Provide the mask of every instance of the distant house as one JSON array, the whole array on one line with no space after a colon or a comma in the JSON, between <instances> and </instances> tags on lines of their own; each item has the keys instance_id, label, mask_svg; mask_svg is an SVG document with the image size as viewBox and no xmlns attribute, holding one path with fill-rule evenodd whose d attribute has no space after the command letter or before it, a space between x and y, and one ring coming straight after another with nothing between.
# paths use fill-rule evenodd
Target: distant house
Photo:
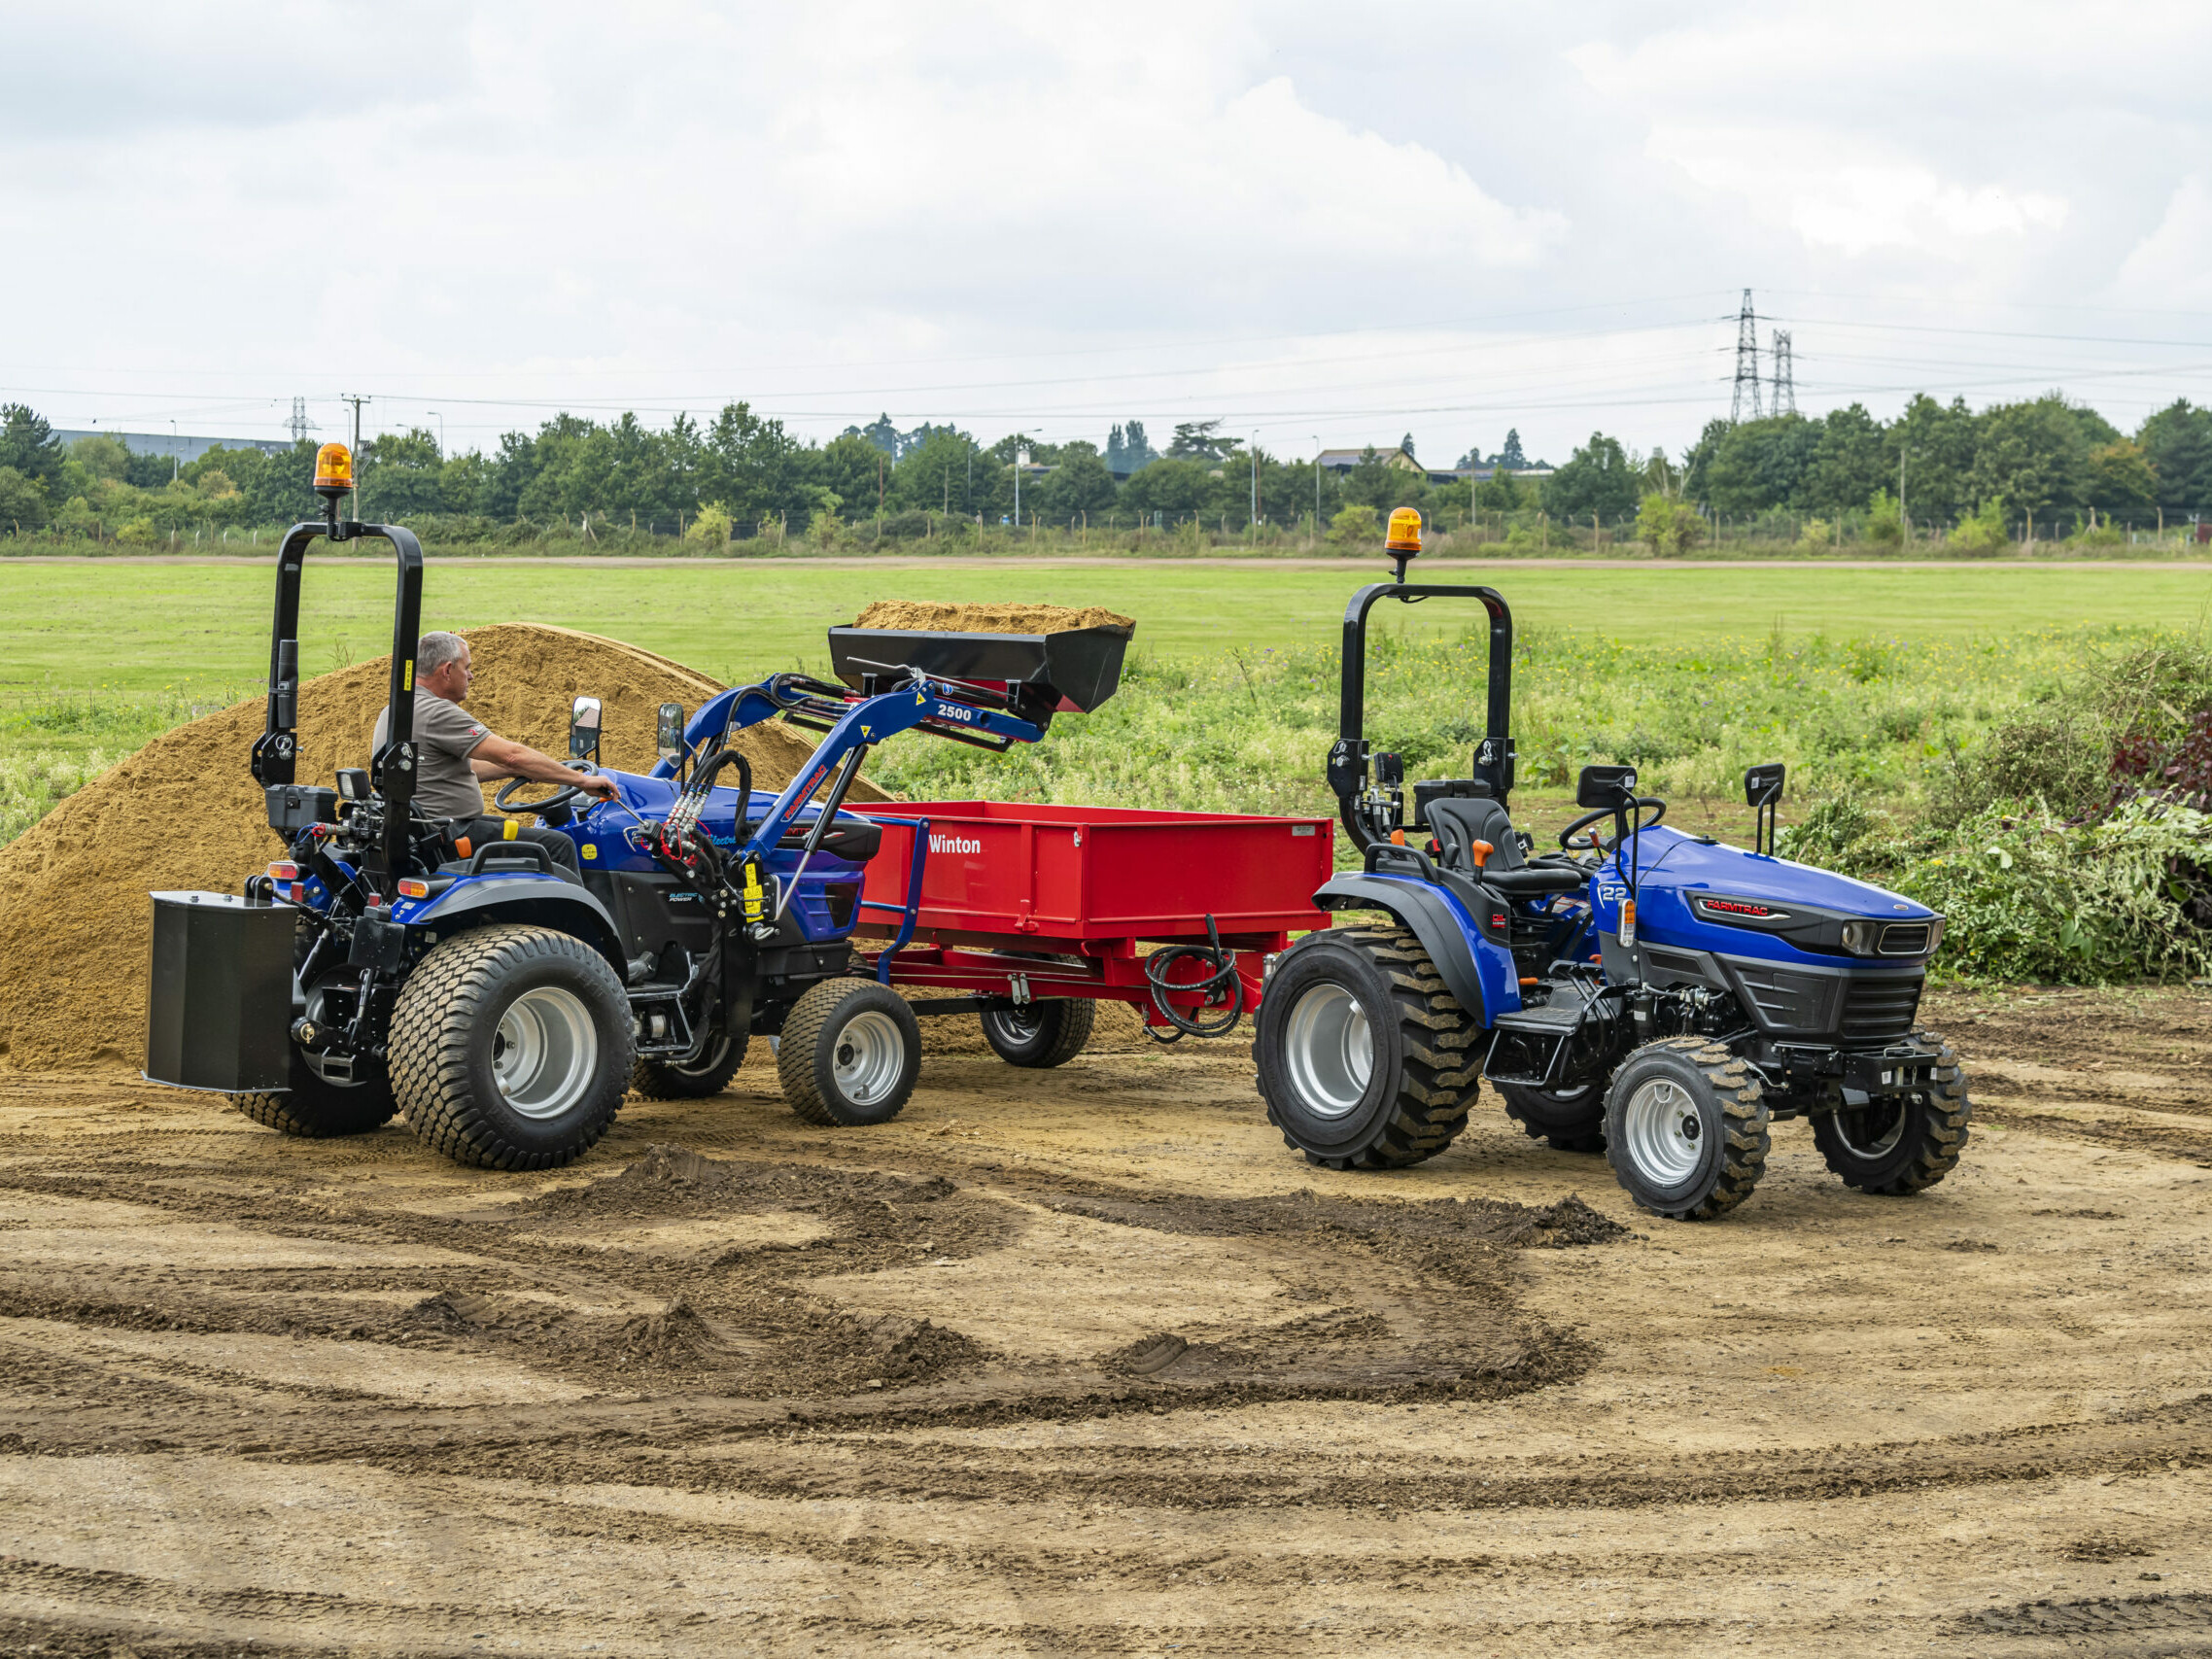
<instances>
[{"instance_id":1,"label":"distant house","mask_svg":"<svg viewBox=\"0 0 2212 1659\"><path fill-rule=\"evenodd\" d=\"M1484 465L1472 467L1428 471L1427 476L1431 483L1441 485L1465 481L1478 484L1491 480L1500 469L1494 466ZM1554 469L1544 467L1506 469L1507 475L1516 480L1542 480L1552 475Z\"/></svg>"},{"instance_id":2,"label":"distant house","mask_svg":"<svg viewBox=\"0 0 2212 1659\"><path fill-rule=\"evenodd\" d=\"M291 451L292 439L263 439L146 433L108 430L56 431L52 433L66 445L96 435L114 438L132 454L158 456L184 462L194 461L211 448L255 449L270 456Z\"/></svg>"},{"instance_id":3,"label":"distant house","mask_svg":"<svg viewBox=\"0 0 2212 1659\"><path fill-rule=\"evenodd\" d=\"M1324 469L1339 473L1348 472L1361 463L1366 452L1366 448L1349 449L1321 450L1316 464ZM1374 446L1375 457L1386 467L1412 472L1422 472L1426 470L1415 458L1399 445L1387 447Z\"/></svg>"}]
</instances>

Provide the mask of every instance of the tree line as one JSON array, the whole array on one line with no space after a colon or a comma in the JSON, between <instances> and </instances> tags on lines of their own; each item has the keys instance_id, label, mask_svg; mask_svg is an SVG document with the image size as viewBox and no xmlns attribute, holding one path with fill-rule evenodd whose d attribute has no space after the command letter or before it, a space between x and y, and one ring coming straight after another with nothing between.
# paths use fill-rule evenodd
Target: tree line
<instances>
[{"instance_id":1,"label":"tree line","mask_svg":"<svg viewBox=\"0 0 2212 1659\"><path fill-rule=\"evenodd\" d=\"M1343 471L1248 447L1214 422L1186 423L1157 451L1139 420L1117 424L1104 446L1008 434L987 445L950 425L899 430L886 418L817 444L737 401L705 422L686 416L655 429L629 413L606 423L564 413L484 449L443 454L434 433L420 429L369 438L356 459L362 515L482 540L595 525L708 538L816 534L871 523L891 536L1015 521L1026 524L1109 528L1196 522L1203 528L1367 522L1397 506L1420 506L1440 529L1468 519L1660 525L1650 539L1687 542L1707 521L1815 516L1931 531L2045 523L2060 534L2085 521L2145 526L2212 509L2212 410L2177 400L2126 435L2093 410L2056 394L1980 410L1917 396L1894 421L1879 422L1857 403L1825 415L1711 423L1679 461L1596 432L1548 476L1516 476L1520 440L1510 433L1492 477L1436 483L1370 449ZM316 515L310 439L278 451L218 447L181 466L97 435L64 447L37 412L17 403L0 409L0 529L152 541L179 522L212 532L282 524Z\"/></svg>"}]
</instances>

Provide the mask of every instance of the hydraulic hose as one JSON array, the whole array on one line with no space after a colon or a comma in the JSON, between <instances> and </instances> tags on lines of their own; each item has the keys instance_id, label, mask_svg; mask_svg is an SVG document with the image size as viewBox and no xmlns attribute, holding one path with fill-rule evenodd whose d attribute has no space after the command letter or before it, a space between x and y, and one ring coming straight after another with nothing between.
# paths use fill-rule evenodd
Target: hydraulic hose
<instances>
[{"instance_id":1,"label":"hydraulic hose","mask_svg":"<svg viewBox=\"0 0 2212 1659\"><path fill-rule=\"evenodd\" d=\"M1173 1031L1163 1036L1149 1021L1144 1028L1149 1038L1163 1045L1176 1043L1186 1034L1203 1037L1224 1036L1235 1027L1244 1010L1244 993L1233 951L1223 950L1213 915L1206 916L1209 946L1174 946L1146 957L1145 970L1155 1009ZM1188 982L1170 981L1166 976L1175 962L1188 957L1212 970L1204 979ZM1167 1000L1167 992L1201 993L1200 1006L1188 1017ZM1207 1003L1226 987L1228 993L1227 1012L1208 1024L1204 1013Z\"/></svg>"}]
</instances>

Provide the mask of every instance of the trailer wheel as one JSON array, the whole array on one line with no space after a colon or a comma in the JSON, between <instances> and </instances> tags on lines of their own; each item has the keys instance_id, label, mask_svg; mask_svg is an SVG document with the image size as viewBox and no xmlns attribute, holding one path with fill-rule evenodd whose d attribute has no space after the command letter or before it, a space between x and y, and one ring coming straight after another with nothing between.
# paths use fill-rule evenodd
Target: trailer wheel
<instances>
[{"instance_id":1,"label":"trailer wheel","mask_svg":"<svg viewBox=\"0 0 2212 1659\"><path fill-rule=\"evenodd\" d=\"M918 1021L904 998L876 981L847 978L825 980L809 988L793 1006L783 1025L777 1053L779 1080L787 1102L800 1118L818 1124L856 1126L882 1123L897 1116L910 1097L917 1078L921 1053Z\"/></svg>"},{"instance_id":2,"label":"trailer wheel","mask_svg":"<svg viewBox=\"0 0 2212 1659\"><path fill-rule=\"evenodd\" d=\"M1093 1032L1097 1005L1089 999L1068 999L1003 1005L985 1010L980 1017L983 1034L993 1051L1005 1061L1019 1067L1041 1069L1061 1065L1082 1052Z\"/></svg>"},{"instance_id":3,"label":"trailer wheel","mask_svg":"<svg viewBox=\"0 0 2212 1659\"><path fill-rule=\"evenodd\" d=\"M1963 1072L1954 1051L1935 1032L1918 1032L1915 1039L1939 1048L1941 1055L1928 1088L1901 1095L1877 1097L1815 1116L1813 1124L1815 1140L1829 1169L1854 1189L1883 1195L1907 1195L1937 1184L1955 1167L1969 1138L1972 1108Z\"/></svg>"},{"instance_id":4,"label":"trailer wheel","mask_svg":"<svg viewBox=\"0 0 2212 1659\"><path fill-rule=\"evenodd\" d=\"M250 1120L289 1135L304 1138L330 1138L372 1132L390 1120L397 1110L392 1085L383 1069L363 1061L362 1081L351 1083L328 1081L315 1069L313 1062L295 1045L291 1048L289 1090L229 1095L232 1105Z\"/></svg>"},{"instance_id":5,"label":"trailer wheel","mask_svg":"<svg viewBox=\"0 0 2212 1659\"><path fill-rule=\"evenodd\" d=\"M640 1059L636 1062L630 1078L630 1089L643 1098L657 1100L708 1097L722 1092L744 1060L748 1044L748 1033L724 1033L710 1044L699 1061L689 1068L668 1061Z\"/></svg>"},{"instance_id":6,"label":"trailer wheel","mask_svg":"<svg viewBox=\"0 0 2212 1659\"><path fill-rule=\"evenodd\" d=\"M410 975L397 1000L391 1026L392 1074L400 1106L418 1139L461 1164L532 1171L568 1164L598 1142L613 1120L628 1086L635 1055L628 1000L619 978L595 949L571 935L532 925L492 924L463 934L430 950Z\"/></svg>"},{"instance_id":7,"label":"trailer wheel","mask_svg":"<svg viewBox=\"0 0 2212 1659\"><path fill-rule=\"evenodd\" d=\"M1307 934L1278 959L1259 1012L1253 1052L1268 1120L1313 1164L1343 1170L1405 1167L1443 1151L1464 1127L1477 1090L1479 1031L1446 987L1428 953L1409 930L1386 926L1339 928Z\"/></svg>"},{"instance_id":8,"label":"trailer wheel","mask_svg":"<svg viewBox=\"0 0 2212 1659\"><path fill-rule=\"evenodd\" d=\"M1763 1172L1770 1142L1769 1116L1762 1084L1744 1062L1721 1045L1699 1037L1673 1037L1646 1044L1633 1052L1614 1076L1607 1099L1607 1156L1618 1181L1640 1206L1673 1220L1706 1220L1732 1210L1747 1196Z\"/></svg>"},{"instance_id":9,"label":"trailer wheel","mask_svg":"<svg viewBox=\"0 0 2212 1659\"><path fill-rule=\"evenodd\" d=\"M1496 1082L1491 1086L1502 1095L1507 1115L1532 1138L1543 1140L1558 1151L1582 1154L1600 1154L1606 1150L1606 1096L1603 1085L1593 1082L1569 1089L1545 1089L1525 1085Z\"/></svg>"}]
</instances>

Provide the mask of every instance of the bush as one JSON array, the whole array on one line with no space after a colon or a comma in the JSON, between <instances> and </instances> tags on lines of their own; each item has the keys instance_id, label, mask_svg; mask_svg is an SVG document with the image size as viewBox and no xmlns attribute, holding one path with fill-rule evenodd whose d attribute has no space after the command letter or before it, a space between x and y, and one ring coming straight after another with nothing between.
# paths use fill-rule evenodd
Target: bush
<instances>
[{"instance_id":1,"label":"bush","mask_svg":"<svg viewBox=\"0 0 2212 1659\"><path fill-rule=\"evenodd\" d=\"M1829 547L1835 539L1834 528L1828 521L1818 518L1810 518L1802 525L1796 545L1799 549L1809 551L1821 551Z\"/></svg>"},{"instance_id":2,"label":"bush","mask_svg":"<svg viewBox=\"0 0 2212 1659\"><path fill-rule=\"evenodd\" d=\"M2010 538L2002 514L2001 504L1993 500L1983 502L1976 512L1963 517L1950 539L1950 545L1962 553L1979 556L1994 553L2006 545Z\"/></svg>"},{"instance_id":3,"label":"bush","mask_svg":"<svg viewBox=\"0 0 2212 1659\"><path fill-rule=\"evenodd\" d=\"M1865 538L1871 543L1892 548L1901 545L1904 537L1904 526L1901 510L1896 500L1884 489L1876 491L1869 502L1865 528Z\"/></svg>"},{"instance_id":4,"label":"bush","mask_svg":"<svg viewBox=\"0 0 2212 1659\"><path fill-rule=\"evenodd\" d=\"M1364 504L1351 504L1340 509L1330 522L1329 540L1343 545L1374 542L1380 538L1381 523L1376 507Z\"/></svg>"},{"instance_id":5,"label":"bush","mask_svg":"<svg viewBox=\"0 0 2212 1659\"><path fill-rule=\"evenodd\" d=\"M2151 801L2132 801L2097 822L2067 821L2041 808L1990 808L1946 829L1904 834L1893 818L1846 794L1822 803L1779 838L1781 855L1876 882L1925 904L1948 917L1944 943L1935 966L1938 977L2014 982L2096 984L2197 975L2212 967L2212 871L2206 870L2212 817L2187 808Z\"/></svg>"},{"instance_id":6,"label":"bush","mask_svg":"<svg viewBox=\"0 0 2212 1659\"><path fill-rule=\"evenodd\" d=\"M683 539L719 549L727 547L731 537L732 517L725 504L718 501L701 504L697 516L683 531Z\"/></svg>"},{"instance_id":7,"label":"bush","mask_svg":"<svg viewBox=\"0 0 2212 1659\"><path fill-rule=\"evenodd\" d=\"M1636 536L1661 557L1679 555L1696 546L1703 536L1704 522L1694 509L1664 495L1653 493L1644 497L1640 504L1636 521Z\"/></svg>"}]
</instances>

